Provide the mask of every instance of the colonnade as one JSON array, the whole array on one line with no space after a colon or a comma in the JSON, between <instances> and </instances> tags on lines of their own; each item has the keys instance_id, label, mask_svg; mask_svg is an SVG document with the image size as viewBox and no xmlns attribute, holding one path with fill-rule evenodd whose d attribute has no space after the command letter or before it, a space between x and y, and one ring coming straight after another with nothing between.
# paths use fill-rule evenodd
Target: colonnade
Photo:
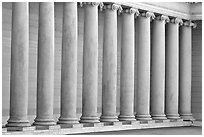
<instances>
[{"instance_id":1,"label":"colonnade","mask_svg":"<svg viewBox=\"0 0 204 137\"><path fill-rule=\"evenodd\" d=\"M39 9L38 48L37 79L37 115L34 121L33 125L47 126L58 124L83 123L111 122L122 121L148 120L167 119L176 119L193 120L191 112L191 43L192 27L196 25L188 20L184 20L174 17L158 14L131 7L124 7L115 3L85 2L81 3L84 9L83 73L82 100L82 115L80 119L77 118L76 110L77 96L77 22L77 3L70 2L64 3L63 14L62 44L61 91L61 109L60 116L56 124L53 117L54 65L54 3L50 2L39 2ZM28 11L28 3L17 3L12 4L12 26L11 49L11 68L10 111L10 117L6 126L30 126L27 116L28 98L28 84L29 28L28 22L29 18ZM103 61L102 84L102 113L101 118L97 116L98 65L98 7L100 6L104 13ZM117 70L117 32L117 11L122 17L121 58L120 87L120 115L116 116ZM134 85L134 70L135 55L137 60L137 82L135 87ZM137 95L136 104L134 102L134 86ZM134 105L136 106L136 116L134 113Z\"/></svg>"}]
</instances>

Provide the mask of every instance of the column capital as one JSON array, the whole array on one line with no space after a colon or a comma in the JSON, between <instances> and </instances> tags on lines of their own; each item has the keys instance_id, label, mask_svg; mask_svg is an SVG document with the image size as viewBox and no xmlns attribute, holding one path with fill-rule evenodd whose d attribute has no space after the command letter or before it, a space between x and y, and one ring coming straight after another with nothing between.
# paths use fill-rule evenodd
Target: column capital
<instances>
[{"instance_id":1,"label":"column capital","mask_svg":"<svg viewBox=\"0 0 204 137\"><path fill-rule=\"evenodd\" d=\"M170 23L175 23L176 24L183 25L183 20L179 18L172 18L171 20L170 18Z\"/></svg>"},{"instance_id":2,"label":"column capital","mask_svg":"<svg viewBox=\"0 0 204 137\"><path fill-rule=\"evenodd\" d=\"M183 26L191 27L196 28L197 26L198 25L190 20L186 21L184 21L183 24Z\"/></svg>"},{"instance_id":3,"label":"column capital","mask_svg":"<svg viewBox=\"0 0 204 137\"><path fill-rule=\"evenodd\" d=\"M139 15L139 13L138 9L132 8L126 8L128 9L124 9L123 12L123 13L136 14L137 17Z\"/></svg>"},{"instance_id":4,"label":"column capital","mask_svg":"<svg viewBox=\"0 0 204 137\"><path fill-rule=\"evenodd\" d=\"M81 7L85 5L98 6L100 6L100 9L101 11L104 5L103 2L80 2L80 5Z\"/></svg>"},{"instance_id":5,"label":"column capital","mask_svg":"<svg viewBox=\"0 0 204 137\"><path fill-rule=\"evenodd\" d=\"M113 3L111 4L104 4L103 9L116 10L118 10L120 12L123 10L121 5Z\"/></svg>"},{"instance_id":6,"label":"column capital","mask_svg":"<svg viewBox=\"0 0 204 137\"><path fill-rule=\"evenodd\" d=\"M168 16L164 15L158 15L160 16L156 16L157 21L158 20L162 20L160 21L164 20L166 23L170 22L170 20Z\"/></svg>"},{"instance_id":7,"label":"column capital","mask_svg":"<svg viewBox=\"0 0 204 137\"><path fill-rule=\"evenodd\" d=\"M144 12L140 14L142 17L147 17L148 18L155 19L155 16L153 12Z\"/></svg>"}]
</instances>

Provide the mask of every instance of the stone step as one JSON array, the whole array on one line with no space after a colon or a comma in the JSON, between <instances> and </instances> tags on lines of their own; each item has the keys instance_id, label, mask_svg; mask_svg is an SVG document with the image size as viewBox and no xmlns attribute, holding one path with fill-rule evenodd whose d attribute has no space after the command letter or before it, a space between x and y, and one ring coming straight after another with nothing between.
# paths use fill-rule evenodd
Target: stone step
<instances>
[{"instance_id":1,"label":"stone step","mask_svg":"<svg viewBox=\"0 0 204 137\"><path fill-rule=\"evenodd\" d=\"M136 129L158 128L165 127L177 127L188 126L192 126L192 122L191 121L173 120L175 121L165 120L154 120L150 121L144 121L120 122L122 121L116 122L112 122L88 123L82 123L70 125L62 124L64 125L46 126L45 127L39 126L32 126L33 130L22 130L16 129L16 132L14 127L12 130L7 127L2 128L2 134L12 134L10 135L17 134L31 134L35 135L42 134L54 135L73 134L83 133L96 132L115 131L123 130Z\"/></svg>"}]
</instances>

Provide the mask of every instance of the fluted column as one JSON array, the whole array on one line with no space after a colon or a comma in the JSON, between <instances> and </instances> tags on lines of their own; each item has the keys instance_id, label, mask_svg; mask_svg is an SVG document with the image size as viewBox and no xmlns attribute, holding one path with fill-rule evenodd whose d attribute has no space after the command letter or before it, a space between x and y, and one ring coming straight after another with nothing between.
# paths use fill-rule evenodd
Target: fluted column
<instances>
[{"instance_id":1,"label":"fluted column","mask_svg":"<svg viewBox=\"0 0 204 137\"><path fill-rule=\"evenodd\" d=\"M136 119L141 120L151 120L150 111L150 19L154 19L155 17L153 13L149 12L144 12L138 18L137 24L138 28L137 29L138 33L137 44L137 95L136 106L137 104L136 111Z\"/></svg>"},{"instance_id":2,"label":"fluted column","mask_svg":"<svg viewBox=\"0 0 204 137\"><path fill-rule=\"evenodd\" d=\"M179 96L179 113L182 119L187 120L194 120L191 113L191 88L192 66L192 26L195 27L196 25L190 21L186 21L180 28L179 55Z\"/></svg>"},{"instance_id":3,"label":"fluted column","mask_svg":"<svg viewBox=\"0 0 204 137\"><path fill-rule=\"evenodd\" d=\"M28 96L28 64L29 56L28 58L29 52L29 30L28 3L26 2L14 2L12 5L12 20L11 41L11 64L10 85L10 117L7 124L5 125L8 127L17 126L19 127L30 126L29 122L27 118Z\"/></svg>"},{"instance_id":4,"label":"fluted column","mask_svg":"<svg viewBox=\"0 0 204 137\"><path fill-rule=\"evenodd\" d=\"M122 17L122 28L121 55L121 68L120 87L120 111L119 120L122 121L131 121L136 120L134 116L134 44L134 16L135 12L138 16L139 12L137 9L130 8L130 9L123 10Z\"/></svg>"},{"instance_id":5,"label":"fluted column","mask_svg":"<svg viewBox=\"0 0 204 137\"><path fill-rule=\"evenodd\" d=\"M97 115L97 103L98 83L98 7L99 3L95 2L84 2L84 37L83 58L83 77L82 98L82 114L80 122L91 122L89 123L99 122L99 119Z\"/></svg>"},{"instance_id":6,"label":"fluted column","mask_svg":"<svg viewBox=\"0 0 204 137\"><path fill-rule=\"evenodd\" d=\"M168 119L179 119L178 109L179 89L179 24L182 24L182 20L177 18L172 18L168 24L166 26L166 67L165 65L166 71L165 85L166 87L166 104L165 108L166 112L166 115Z\"/></svg>"},{"instance_id":7,"label":"fluted column","mask_svg":"<svg viewBox=\"0 0 204 137\"><path fill-rule=\"evenodd\" d=\"M34 125L54 125L55 123L53 117L53 109L54 81L54 3L52 2L40 2L39 5L39 19L38 40L38 52L37 73L37 116L35 120Z\"/></svg>"},{"instance_id":8,"label":"fluted column","mask_svg":"<svg viewBox=\"0 0 204 137\"><path fill-rule=\"evenodd\" d=\"M121 6L114 4L109 4L104 6L105 11L104 18L104 34L103 53L103 58L102 87L102 116L100 117L100 121L105 121L103 122L112 121L119 121L117 120L116 111L116 103L117 83L117 9L122 10Z\"/></svg>"},{"instance_id":9,"label":"fluted column","mask_svg":"<svg viewBox=\"0 0 204 137\"><path fill-rule=\"evenodd\" d=\"M151 73L152 73L151 77L151 81L150 85L151 89L150 96L150 107L152 119L166 119L166 115L164 114L165 104L165 22L169 22L169 20L168 16L160 15L156 17L157 18L153 21L152 32L152 42L151 46L152 46L151 60L152 68Z\"/></svg>"},{"instance_id":10,"label":"fluted column","mask_svg":"<svg viewBox=\"0 0 204 137\"><path fill-rule=\"evenodd\" d=\"M75 2L65 2L67 3L62 3L64 4L63 19L63 24L62 47L61 76L61 114L58 122L59 124L74 123L78 123L78 118L76 117L77 97L77 3Z\"/></svg>"}]
</instances>

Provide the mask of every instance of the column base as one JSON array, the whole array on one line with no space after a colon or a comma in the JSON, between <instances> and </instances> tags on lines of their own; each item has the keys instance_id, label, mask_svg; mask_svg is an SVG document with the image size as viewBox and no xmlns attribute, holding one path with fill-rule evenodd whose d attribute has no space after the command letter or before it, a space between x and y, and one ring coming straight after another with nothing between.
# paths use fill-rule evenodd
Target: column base
<instances>
[{"instance_id":1,"label":"column base","mask_svg":"<svg viewBox=\"0 0 204 137\"><path fill-rule=\"evenodd\" d=\"M188 121L194 121L196 119L191 115L193 114L180 114L180 116L183 120Z\"/></svg>"},{"instance_id":2,"label":"column base","mask_svg":"<svg viewBox=\"0 0 204 137\"><path fill-rule=\"evenodd\" d=\"M27 127L31 126L31 125L28 120L15 120L11 118L7 121L8 123L4 126L9 127Z\"/></svg>"},{"instance_id":3,"label":"column base","mask_svg":"<svg viewBox=\"0 0 204 137\"><path fill-rule=\"evenodd\" d=\"M131 116L119 115L118 118L119 121L136 121L136 120L134 115Z\"/></svg>"},{"instance_id":4,"label":"column base","mask_svg":"<svg viewBox=\"0 0 204 137\"><path fill-rule=\"evenodd\" d=\"M159 114L161 115L157 114L152 114L151 116L153 120L163 120L167 119L165 114Z\"/></svg>"},{"instance_id":5,"label":"column base","mask_svg":"<svg viewBox=\"0 0 204 137\"><path fill-rule=\"evenodd\" d=\"M56 123L59 124L72 124L79 123L79 120L76 118L63 118L61 117L57 120L60 120Z\"/></svg>"},{"instance_id":6,"label":"column base","mask_svg":"<svg viewBox=\"0 0 204 137\"><path fill-rule=\"evenodd\" d=\"M37 118L33 121L36 121L32 124L35 126L49 126L56 125L55 120L53 119Z\"/></svg>"},{"instance_id":7,"label":"column base","mask_svg":"<svg viewBox=\"0 0 204 137\"><path fill-rule=\"evenodd\" d=\"M151 115L147 114L148 115L143 114L145 115L141 114L136 114L136 119L142 121L148 121L152 120Z\"/></svg>"},{"instance_id":8,"label":"column base","mask_svg":"<svg viewBox=\"0 0 204 137\"><path fill-rule=\"evenodd\" d=\"M83 117L81 117L79 122L82 123L99 123L100 122L98 117L97 116L93 117L81 116Z\"/></svg>"},{"instance_id":9,"label":"column base","mask_svg":"<svg viewBox=\"0 0 204 137\"><path fill-rule=\"evenodd\" d=\"M117 116L103 116L103 114L100 118L100 121L103 122L115 122L119 121Z\"/></svg>"},{"instance_id":10,"label":"column base","mask_svg":"<svg viewBox=\"0 0 204 137\"><path fill-rule=\"evenodd\" d=\"M180 116L181 115L177 114L166 114L167 119L180 119L179 115Z\"/></svg>"}]
</instances>

